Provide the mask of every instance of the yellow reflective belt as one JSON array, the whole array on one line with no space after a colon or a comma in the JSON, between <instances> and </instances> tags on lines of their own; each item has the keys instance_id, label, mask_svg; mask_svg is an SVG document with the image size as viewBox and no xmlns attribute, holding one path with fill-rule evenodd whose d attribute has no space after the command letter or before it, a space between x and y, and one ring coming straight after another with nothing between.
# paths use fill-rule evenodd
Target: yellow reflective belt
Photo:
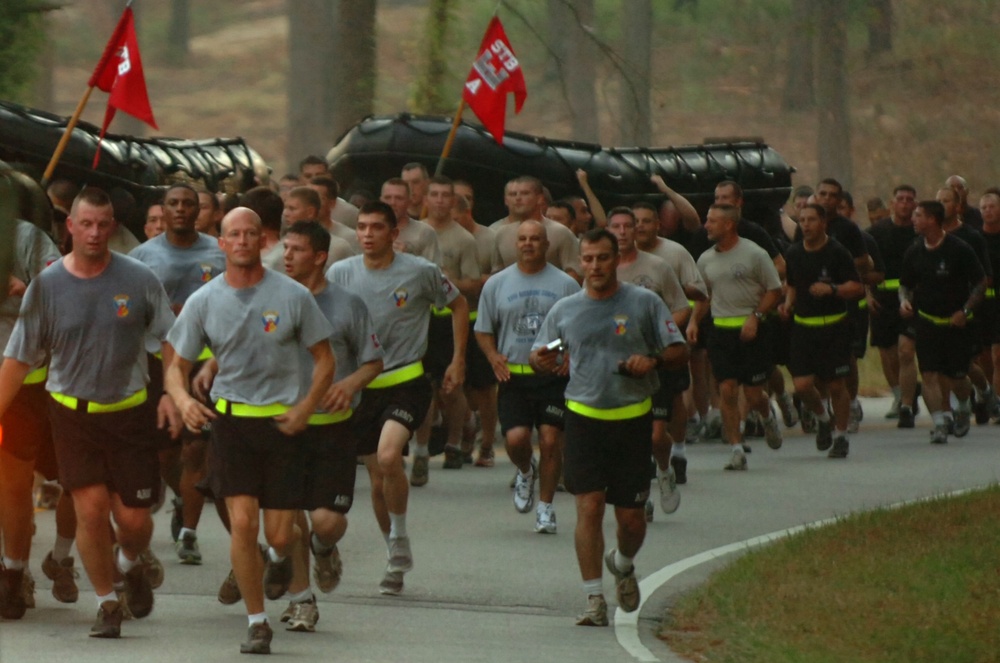
<instances>
[{"instance_id":1,"label":"yellow reflective belt","mask_svg":"<svg viewBox=\"0 0 1000 663\"><path fill-rule=\"evenodd\" d=\"M697 303L696 301L688 299L687 302L690 308L694 309Z\"/></svg>"},{"instance_id":2,"label":"yellow reflective belt","mask_svg":"<svg viewBox=\"0 0 1000 663\"><path fill-rule=\"evenodd\" d=\"M48 375L47 366L42 366L42 367L35 369L28 373L23 382L26 385L31 385L41 383L45 381Z\"/></svg>"},{"instance_id":3,"label":"yellow reflective belt","mask_svg":"<svg viewBox=\"0 0 1000 663\"><path fill-rule=\"evenodd\" d=\"M747 320L749 316L735 316L731 317L713 318L714 326L721 328L734 329L741 328Z\"/></svg>"},{"instance_id":4,"label":"yellow reflective belt","mask_svg":"<svg viewBox=\"0 0 1000 663\"><path fill-rule=\"evenodd\" d=\"M531 366L527 364L510 364L510 363L506 365L511 374L524 375L532 375L536 373Z\"/></svg>"},{"instance_id":5,"label":"yellow reflective belt","mask_svg":"<svg viewBox=\"0 0 1000 663\"><path fill-rule=\"evenodd\" d=\"M413 363L397 368L383 372L374 379L368 384L367 388L372 389L386 388L398 385L417 378L424 374L424 370L422 362L418 361Z\"/></svg>"},{"instance_id":6,"label":"yellow reflective belt","mask_svg":"<svg viewBox=\"0 0 1000 663\"><path fill-rule=\"evenodd\" d=\"M860 309L864 309L868 308L867 299L863 298L859 300L858 299L857 308Z\"/></svg>"},{"instance_id":7,"label":"yellow reflective belt","mask_svg":"<svg viewBox=\"0 0 1000 663\"><path fill-rule=\"evenodd\" d=\"M470 322L474 322L477 320L478 316L477 311L470 311L469 316L469 318Z\"/></svg>"},{"instance_id":8,"label":"yellow reflective belt","mask_svg":"<svg viewBox=\"0 0 1000 663\"><path fill-rule=\"evenodd\" d=\"M87 404L86 413L108 413L126 410L136 407L146 402L148 395L147 390L144 388L121 401L105 404L89 401ZM80 399L57 392L50 392L51 397L57 402L70 409L76 410Z\"/></svg>"},{"instance_id":9,"label":"yellow reflective belt","mask_svg":"<svg viewBox=\"0 0 1000 663\"><path fill-rule=\"evenodd\" d=\"M652 402L650 397L641 402L623 407L607 409L596 408L571 400L566 401L568 409L580 415L595 419L607 421L613 421L631 419L641 416L649 412L652 407Z\"/></svg>"},{"instance_id":10,"label":"yellow reflective belt","mask_svg":"<svg viewBox=\"0 0 1000 663\"><path fill-rule=\"evenodd\" d=\"M885 279L882 283L878 284L877 289L889 291L890 290L898 290L900 285L899 279Z\"/></svg>"},{"instance_id":11,"label":"yellow reflective belt","mask_svg":"<svg viewBox=\"0 0 1000 663\"><path fill-rule=\"evenodd\" d=\"M932 315L923 311L918 310L918 314L925 319L938 326L949 326L951 323L951 317L941 317ZM968 321L973 318L973 314L971 312L967 317Z\"/></svg>"},{"instance_id":12,"label":"yellow reflective belt","mask_svg":"<svg viewBox=\"0 0 1000 663\"><path fill-rule=\"evenodd\" d=\"M353 409L348 410L334 413L325 412L315 413L310 416L308 420L308 425L326 425L335 424L349 419L353 413Z\"/></svg>"},{"instance_id":13,"label":"yellow reflective belt","mask_svg":"<svg viewBox=\"0 0 1000 663\"><path fill-rule=\"evenodd\" d=\"M987 288L985 292L985 298L990 299L994 299L996 296L996 290L993 288Z\"/></svg>"},{"instance_id":14,"label":"yellow reflective belt","mask_svg":"<svg viewBox=\"0 0 1000 663\"><path fill-rule=\"evenodd\" d=\"M812 327L818 327L829 326L837 323L846 318L847 312L841 313L829 316L820 316L804 317L796 315L794 317L795 323L805 326Z\"/></svg>"},{"instance_id":15,"label":"yellow reflective belt","mask_svg":"<svg viewBox=\"0 0 1000 663\"><path fill-rule=\"evenodd\" d=\"M280 403L260 406L238 403L232 403L221 397L216 404L216 410L221 413L238 417L253 418L260 418L273 417L284 413L291 409L289 406Z\"/></svg>"},{"instance_id":16,"label":"yellow reflective belt","mask_svg":"<svg viewBox=\"0 0 1000 663\"><path fill-rule=\"evenodd\" d=\"M439 308L434 306L430 306L432 314L436 317L447 317L452 315L452 310L448 307Z\"/></svg>"}]
</instances>

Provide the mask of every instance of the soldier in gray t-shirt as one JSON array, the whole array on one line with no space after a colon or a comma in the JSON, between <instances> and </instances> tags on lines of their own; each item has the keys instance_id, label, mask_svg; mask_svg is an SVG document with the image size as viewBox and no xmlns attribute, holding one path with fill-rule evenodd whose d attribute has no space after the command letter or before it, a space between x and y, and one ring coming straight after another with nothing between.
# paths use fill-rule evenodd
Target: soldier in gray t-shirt
<instances>
[{"instance_id":1,"label":"soldier in gray t-shirt","mask_svg":"<svg viewBox=\"0 0 1000 663\"><path fill-rule=\"evenodd\" d=\"M476 339L490 363L499 383L498 408L508 456L518 469L513 496L515 508L523 513L531 509L536 478L540 480L535 530L540 533L555 533L557 526L553 500L562 464L561 444L565 403L563 394L566 382L565 375L553 376L535 375L528 363L532 345L546 315L556 302L579 291L580 287L572 277L546 262L547 236L543 225L535 220L519 224L517 239L518 262L489 278L483 290L475 327ZM538 478L535 473L531 440L532 430L537 427L539 434Z\"/></svg>"},{"instance_id":2,"label":"soldier in gray t-shirt","mask_svg":"<svg viewBox=\"0 0 1000 663\"><path fill-rule=\"evenodd\" d=\"M260 255L261 222L256 213L240 206L223 217L220 245L227 257L226 272L196 292L188 300L169 336L177 351L167 370L166 387L178 403L188 429L197 430L212 420L210 483L217 497L224 497L231 521L233 571L249 615L249 637L240 650L249 653L268 653L271 633L266 617L257 539L259 527L257 514L262 507L265 533L273 549L269 553L268 594L277 598L287 589L292 562L287 555L292 536L295 511L304 508L305 434L309 419L328 390L334 373L334 359L328 338L333 330L308 290L291 279L262 267ZM214 409L194 399L189 391L188 375L204 345L209 345L219 366L211 390ZM313 358L312 366L304 365L301 352L305 346ZM307 391L304 387L303 372L311 373Z\"/></svg>"},{"instance_id":3,"label":"soldier in gray t-shirt","mask_svg":"<svg viewBox=\"0 0 1000 663\"><path fill-rule=\"evenodd\" d=\"M549 347L557 341L569 356L570 378L566 391L567 407L564 477L567 490L576 497L578 519L576 533L577 555L589 608L576 622L581 625L607 625L607 607L601 587L602 520L606 504L614 504L619 543L604 560L616 579L616 592L620 608L628 613L638 609L639 592L632 561L642 544L646 527L644 508L649 492L648 471L652 437L651 397L658 387L656 369L681 367L687 363L688 349L662 299L642 288L618 282L616 271L619 259L617 239L605 229L586 232L580 241L585 290L557 302L546 316L533 346L530 363L536 370L551 372L557 369L560 350Z\"/></svg>"},{"instance_id":4,"label":"soldier in gray t-shirt","mask_svg":"<svg viewBox=\"0 0 1000 663\"><path fill-rule=\"evenodd\" d=\"M78 521L78 549L98 598L98 619L90 635L118 638L123 612L112 585L115 560L126 578L129 607L137 618L147 616L153 608L152 590L139 554L147 548L152 527L149 508L157 501L160 483L156 451L145 439L154 416L146 389L147 374L144 341L147 335L162 341L174 319L165 291L149 268L132 259L109 251L108 243L115 226L111 201L103 191L88 187L75 200L66 224L74 245L69 255L38 274L27 290L0 369L0 418L7 410L29 372L47 352L51 357L46 388L52 397L49 406L62 487L72 495L78 514L89 514ZM180 431L174 406L167 396L155 405L161 422L171 421L175 433ZM118 526L119 556L114 560L107 529L111 515ZM167 357L171 354L169 344L162 344Z\"/></svg>"},{"instance_id":5,"label":"soldier in gray t-shirt","mask_svg":"<svg viewBox=\"0 0 1000 663\"><path fill-rule=\"evenodd\" d=\"M394 209L382 201L373 201L360 208L357 230L363 254L333 265L326 275L328 279L361 297L367 304L385 353L383 372L370 383L354 416L359 437L358 452L363 457L371 479L373 509L389 548L389 562L379 590L387 594L397 594L403 590L403 575L413 564L406 524L408 485L402 459L402 449L426 416L430 405L430 385L420 361L427 351L427 333L431 306L452 308L455 345L464 348L467 332L468 303L435 264L421 258L396 251L393 247L398 235ZM465 364L464 353L455 356L445 372L441 388L446 391L460 388L464 380ZM426 483L428 448L415 445L414 476L420 477L418 466Z\"/></svg>"}]
</instances>

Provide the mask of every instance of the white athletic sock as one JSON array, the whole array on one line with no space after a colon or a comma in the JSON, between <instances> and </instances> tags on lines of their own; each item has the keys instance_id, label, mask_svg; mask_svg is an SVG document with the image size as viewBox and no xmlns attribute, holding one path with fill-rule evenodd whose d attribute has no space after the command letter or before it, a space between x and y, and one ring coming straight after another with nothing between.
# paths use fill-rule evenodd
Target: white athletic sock
<instances>
[{"instance_id":1,"label":"white athletic sock","mask_svg":"<svg viewBox=\"0 0 1000 663\"><path fill-rule=\"evenodd\" d=\"M386 532L382 532L382 535L385 541L387 548L388 548L389 543L390 533Z\"/></svg>"},{"instance_id":2,"label":"white athletic sock","mask_svg":"<svg viewBox=\"0 0 1000 663\"><path fill-rule=\"evenodd\" d=\"M675 441L672 446L672 450L671 455L673 457L684 458L686 453L686 442L677 442Z\"/></svg>"},{"instance_id":3,"label":"white athletic sock","mask_svg":"<svg viewBox=\"0 0 1000 663\"><path fill-rule=\"evenodd\" d=\"M597 579L585 580L582 584L584 592L587 597L601 595L603 594L602 585L602 578L595 578Z\"/></svg>"},{"instance_id":4,"label":"white athletic sock","mask_svg":"<svg viewBox=\"0 0 1000 663\"><path fill-rule=\"evenodd\" d=\"M429 445L422 445L418 443L414 442L412 449L414 457L429 457Z\"/></svg>"},{"instance_id":5,"label":"white athletic sock","mask_svg":"<svg viewBox=\"0 0 1000 663\"><path fill-rule=\"evenodd\" d=\"M127 558L122 548L119 548L117 562L119 568L122 573L126 574L135 566L136 562Z\"/></svg>"},{"instance_id":6,"label":"white athletic sock","mask_svg":"<svg viewBox=\"0 0 1000 663\"><path fill-rule=\"evenodd\" d=\"M835 431L835 436L838 437L842 437L847 438L848 434L846 429L841 429L837 428Z\"/></svg>"},{"instance_id":7,"label":"white athletic sock","mask_svg":"<svg viewBox=\"0 0 1000 663\"><path fill-rule=\"evenodd\" d=\"M817 421L827 423L830 419L829 414L825 407L821 408L821 413L817 414L814 413L815 418L816 416Z\"/></svg>"},{"instance_id":8,"label":"white athletic sock","mask_svg":"<svg viewBox=\"0 0 1000 663\"><path fill-rule=\"evenodd\" d=\"M289 601L292 603L302 603L307 602L313 599L314 597L313 593L309 587L308 587L302 591L293 594L289 594Z\"/></svg>"},{"instance_id":9,"label":"white athletic sock","mask_svg":"<svg viewBox=\"0 0 1000 663\"><path fill-rule=\"evenodd\" d=\"M893 393L894 400L899 401L901 397L901 387L897 386L891 388L892 393Z\"/></svg>"},{"instance_id":10,"label":"white athletic sock","mask_svg":"<svg viewBox=\"0 0 1000 663\"><path fill-rule=\"evenodd\" d=\"M112 591L112 592L106 595L97 595L97 600L98 608L100 608L103 603L110 601L119 601L118 596L116 592Z\"/></svg>"},{"instance_id":11,"label":"white athletic sock","mask_svg":"<svg viewBox=\"0 0 1000 663\"><path fill-rule=\"evenodd\" d=\"M55 541L51 554L54 561L60 562L68 557L74 542L74 538L66 538L57 535Z\"/></svg>"},{"instance_id":12,"label":"white athletic sock","mask_svg":"<svg viewBox=\"0 0 1000 663\"><path fill-rule=\"evenodd\" d=\"M969 399L961 400L960 398L958 401L958 411L965 413L971 412L971 403Z\"/></svg>"},{"instance_id":13,"label":"white athletic sock","mask_svg":"<svg viewBox=\"0 0 1000 663\"><path fill-rule=\"evenodd\" d=\"M197 538L197 534L195 529L184 527L182 527L179 533L178 538L183 539L187 533Z\"/></svg>"},{"instance_id":14,"label":"white athletic sock","mask_svg":"<svg viewBox=\"0 0 1000 663\"><path fill-rule=\"evenodd\" d=\"M406 525L406 513L396 514L389 512L390 524L390 529L389 538L399 538L407 536Z\"/></svg>"},{"instance_id":15,"label":"white athletic sock","mask_svg":"<svg viewBox=\"0 0 1000 663\"><path fill-rule=\"evenodd\" d=\"M273 547L268 547L268 557L272 563L279 563L285 560L287 557L279 555Z\"/></svg>"},{"instance_id":16,"label":"white athletic sock","mask_svg":"<svg viewBox=\"0 0 1000 663\"><path fill-rule=\"evenodd\" d=\"M5 556L3 559L3 563L6 568L10 570L22 570L26 568L27 563L23 560L14 560L9 558Z\"/></svg>"},{"instance_id":17,"label":"white athletic sock","mask_svg":"<svg viewBox=\"0 0 1000 663\"><path fill-rule=\"evenodd\" d=\"M936 411L931 413L932 420L935 426L942 426L946 425L946 417L944 412L940 411Z\"/></svg>"},{"instance_id":18,"label":"white athletic sock","mask_svg":"<svg viewBox=\"0 0 1000 663\"><path fill-rule=\"evenodd\" d=\"M312 532L310 539L310 548L314 554L323 555L330 553L333 549L334 545L325 545L315 532Z\"/></svg>"},{"instance_id":19,"label":"white athletic sock","mask_svg":"<svg viewBox=\"0 0 1000 663\"><path fill-rule=\"evenodd\" d=\"M614 563L616 568L623 573L627 573L633 569L633 558L624 556L620 551L616 549L614 557Z\"/></svg>"},{"instance_id":20,"label":"white athletic sock","mask_svg":"<svg viewBox=\"0 0 1000 663\"><path fill-rule=\"evenodd\" d=\"M248 617L249 626L253 626L257 624L267 623L268 621L266 611L261 613L251 614Z\"/></svg>"}]
</instances>

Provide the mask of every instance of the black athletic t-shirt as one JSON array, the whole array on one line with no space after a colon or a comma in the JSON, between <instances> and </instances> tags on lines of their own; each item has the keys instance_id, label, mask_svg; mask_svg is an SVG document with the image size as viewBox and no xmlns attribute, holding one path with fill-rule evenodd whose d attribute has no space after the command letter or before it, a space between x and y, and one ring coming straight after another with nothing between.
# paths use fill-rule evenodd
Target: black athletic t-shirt
<instances>
[{"instance_id":1,"label":"black athletic t-shirt","mask_svg":"<svg viewBox=\"0 0 1000 663\"><path fill-rule=\"evenodd\" d=\"M867 254L866 246L863 238L861 229L853 222L845 217L838 215L827 221L827 235L835 239L848 250L851 256L855 259L863 257ZM802 242L801 228L797 226L795 234L795 242Z\"/></svg>"},{"instance_id":2,"label":"black athletic t-shirt","mask_svg":"<svg viewBox=\"0 0 1000 663\"><path fill-rule=\"evenodd\" d=\"M741 217L737 227L737 234L742 238L750 240L765 250L772 260L781 253L770 235L760 226ZM703 253L715 244L707 237L707 232L703 226L694 233L686 246L696 261Z\"/></svg>"},{"instance_id":3,"label":"black athletic t-shirt","mask_svg":"<svg viewBox=\"0 0 1000 663\"><path fill-rule=\"evenodd\" d=\"M912 245L904 255L900 280L901 285L914 290L913 304L916 310L940 317L949 317L964 307L972 287L984 279L984 271L973 249L962 240L946 233L941 244L929 251L922 240Z\"/></svg>"},{"instance_id":4,"label":"black athletic t-shirt","mask_svg":"<svg viewBox=\"0 0 1000 663\"><path fill-rule=\"evenodd\" d=\"M872 258L873 266L872 271L884 274L886 268L879 245L873 237L868 232L862 231L862 237L865 243L868 254Z\"/></svg>"},{"instance_id":5,"label":"black athletic t-shirt","mask_svg":"<svg viewBox=\"0 0 1000 663\"><path fill-rule=\"evenodd\" d=\"M815 297L809 293L810 286L816 282L839 285L850 281L861 282L851 255L843 245L831 237L821 249L814 251L807 250L802 242L794 243L785 254L787 284L795 289L795 314L802 317L827 316L847 312L847 302L839 297L830 295Z\"/></svg>"},{"instance_id":6,"label":"black athletic t-shirt","mask_svg":"<svg viewBox=\"0 0 1000 663\"><path fill-rule=\"evenodd\" d=\"M904 253L918 240L912 225L902 226L896 225L890 217L879 221L872 225L868 231L878 245L884 265L885 280L899 280ZM897 296L895 290L887 291L879 290L875 292L880 300L895 300Z\"/></svg>"},{"instance_id":7,"label":"black athletic t-shirt","mask_svg":"<svg viewBox=\"0 0 1000 663\"><path fill-rule=\"evenodd\" d=\"M985 241L981 232L962 222L955 230L948 233L963 240L974 250L987 277L992 279L993 272Z\"/></svg>"},{"instance_id":8,"label":"black athletic t-shirt","mask_svg":"<svg viewBox=\"0 0 1000 663\"><path fill-rule=\"evenodd\" d=\"M962 213L963 223L969 225L977 230L982 231L984 223L981 212L978 208L967 206Z\"/></svg>"}]
</instances>

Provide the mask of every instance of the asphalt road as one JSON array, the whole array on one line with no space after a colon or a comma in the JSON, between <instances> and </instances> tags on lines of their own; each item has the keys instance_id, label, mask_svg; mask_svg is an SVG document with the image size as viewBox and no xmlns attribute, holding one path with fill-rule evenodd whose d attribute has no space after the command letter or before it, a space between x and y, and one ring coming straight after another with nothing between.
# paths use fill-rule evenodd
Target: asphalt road
<instances>
[{"instance_id":1,"label":"asphalt road","mask_svg":"<svg viewBox=\"0 0 1000 663\"><path fill-rule=\"evenodd\" d=\"M748 473L723 472L728 450L717 442L689 446L689 478L679 512L667 517L658 510L636 562L646 595L636 620L613 614L612 628L575 627L573 618L585 605L573 548L574 512L570 496L559 493L555 501L560 532L554 536L533 533L534 514L518 514L512 506L508 484L513 468L500 453L496 467L444 471L434 459L428 486L412 490L408 523L416 563L401 597L382 597L377 590L385 564L384 544L371 515L367 475L360 473L350 527L341 547L345 568L343 582L333 594L319 596L320 620L315 634L291 633L276 627L273 655L303 660L440 662L445 661L677 661L654 634L664 611L679 594L699 582L732 555L706 555L707 564L684 561L722 546L854 511L996 482L1000 473L1000 426L974 427L969 436L941 447L928 444L929 417L919 416L916 430L900 431L881 418L888 400L865 400L867 417L846 461L828 460L800 430L787 431L784 448L771 452L761 439L754 441ZM157 513L153 549L166 565L166 582L156 593L156 607L150 618L125 623L119 642L87 638L97 605L85 577L80 579L81 599L76 605L56 603L39 566L54 537L53 512L41 511L31 565L38 584L37 605L21 622L0 622L0 662L31 661L62 662L220 661L242 659L237 649L247 630L243 605L223 606L216 601L217 588L229 570L227 535L209 508L198 531L205 564L196 567L179 565L169 535L169 511ZM267 602L273 625L286 603ZM605 537L612 542L615 528L610 513L605 520ZM614 587L605 576L605 593L613 606Z\"/></svg>"}]
</instances>

